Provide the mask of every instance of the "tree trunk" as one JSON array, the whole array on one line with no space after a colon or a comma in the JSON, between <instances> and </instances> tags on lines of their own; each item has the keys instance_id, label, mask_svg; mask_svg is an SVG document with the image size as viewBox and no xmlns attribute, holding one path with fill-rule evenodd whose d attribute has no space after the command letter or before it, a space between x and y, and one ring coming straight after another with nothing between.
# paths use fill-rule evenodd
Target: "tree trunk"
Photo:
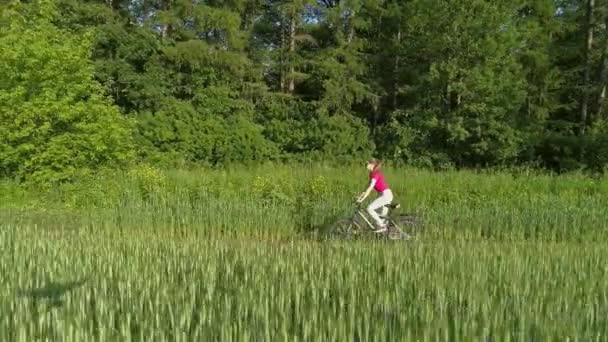
<instances>
[{"instance_id":1,"label":"tree trunk","mask_svg":"<svg viewBox=\"0 0 608 342\"><path fill-rule=\"evenodd\" d=\"M608 14L605 20L605 33L604 48L603 52L599 83L601 89L597 99L596 108L596 112L594 116L594 120L599 120L603 118L603 110L606 94L608 82Z\"/></svg>"},{"instance_id":2,"label":"tree trunk","mask_svg":"<svg viewBox=\"0 0 608 342\"><path fill-rule=\"evenodd\" d=\"M162 39L169 38L172 34L172 28L170 24L166 23L161 25L160 30L160 34ZM171 6L170 5L171 0L160 0L159 3L159 10L165 12L169 10Z\"/></svg>"},{"instance_id":3,"label":"tree trunk","mask_svg":"<svg viewBox=\"0 0 608 342\"><path fill-rule=\"evenodd\" d=\"M285 21L281 20L281 32L280 55L280 62L279 60L280 66L279 64L280 71L279 69L280 75L280 91L285 93L286 89L286 85L285 87L286 81L285 82L286 76L286 70L285 66L286 62L285 53L285 31L284 22Z\"/></svg>"},{"instance_id":4,"label":"tree trunk","mask_svg":"<svg viewBox=\"0 0 608 342\"><path fill-rule=\"evenodd\" d=\"M585 49L585 63L582 98L580 115L581 123L581 132L584 133L586 124L587 126L588 116L590 79L591 69L591 52L593 44L593 30L594 26L593 17L593 13L595 5L595 0L587 0L587 7L586 11L587 23L586 44Z\"/></svg>"},{"instance_id":5,"label":"tree trunk","mask_svg":"<svg viewBox=\"0 0 608 342\"><path fill-rule=\"evenodd\" d=\"M399 48L401 43L401 37L402 33L400 24L399 26L396 39L397 41L397 49L396 49L394 65L393 70L392 99L392 104L393 110L396 110L397 106L398 79L397 75L399 70L400 62Z\"/></svg>"},{"instance_id":6,"label":"tree trunk","mask_svg":"<svg viewBox=\"0 0 608 342\"><path fill-rule=\"evenodd\" d=\"M293 93L295 88L295 81L294 77L295 69L293 59L295 53L296 37L296 23L295 14L292 14L290 19L289 32L289 51L290 61L289 72L288 89L289 93Z\"/></svg>"},{"instance_id":7,"label":"tree trunk","mask_svg":"<svg viewBox=\"0 0 608 342\"><path fill-rule=\"evenodd\" d=\"M347 38L347 44L350 45L354 39L355 34L355 30L353 20L354 22L355 11L353 10L350 15L350 21L349 30Z\"/></svg>"},{"instance_id":8,"label":"tree trunk","mask_svg":"<svg viewBox=\"0 0 608 342\"><path fill-rule=\"evenodd\" d=\"M106 5L114 10L119 10L120 8L120 6L121 0L105 0Z\"/></svg>"}]
</instances>

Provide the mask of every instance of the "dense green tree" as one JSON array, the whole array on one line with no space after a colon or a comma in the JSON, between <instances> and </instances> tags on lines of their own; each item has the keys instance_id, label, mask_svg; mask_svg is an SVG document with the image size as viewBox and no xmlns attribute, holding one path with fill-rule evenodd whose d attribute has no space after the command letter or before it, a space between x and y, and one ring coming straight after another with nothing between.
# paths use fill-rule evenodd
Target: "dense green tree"
<instances>
[{"instance_id":1,"label":"dense green tree","mask_svg":"<svg viewBox=\"0 0 608 342\"><path fill-rule=\"evenodd\" d=\"M41 1L29 6L14 2L2 9L0 35L0 175L46 181L64 180L103 166L114 166L128 161L132 150L130 124L126 119L104 94L103 88L94 79L94 69L90 59L90 35L75 35L57 28L51 22L56 16L55 8L51 1Z\"/></svg>"},{"instance_id":2,"label":"dense green tree","mask_svg":"<svg viewBox=\"0 0 608 342\"><path fill-rule=\"evenodd\" d=\"M393 48L401 58L398 64L388 62L397 59L386 56L377 60L396 74L390 89L386 107L398 109L387 117L387 130L382 131L384 135L399 134L414 134L415 136L389 139L385 147L390 157L399 157L395 154L410 150L406 155L449 155L451 160L460 165L489 165L505 162L517 156L522 137L516 125L518 113L525 97L525 84L521 68L516 58L516 53L520 43L519 36L514 20L514 5L510 3L467 0L463 1L410 1L400 10L390 13L404 13L395 18L388 17L397 31L398 36L382 33L382 41L395 39L397 46ZM400 141L410 142L410 146L393 146ZM398 93L403 93L404 101L397 101ZM400 127L408 126L405 132Z\"/></svg>"}]
</instances>

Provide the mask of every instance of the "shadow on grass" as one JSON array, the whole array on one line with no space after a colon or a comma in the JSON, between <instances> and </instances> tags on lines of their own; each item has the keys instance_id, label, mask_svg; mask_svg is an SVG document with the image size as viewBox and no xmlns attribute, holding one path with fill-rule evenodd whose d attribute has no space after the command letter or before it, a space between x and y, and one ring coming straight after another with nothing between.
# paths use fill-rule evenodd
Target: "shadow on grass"
<instances>
[{"instance_id":1,"label":"shadow on grass","mask_svg":"<svg viewBox=\"0 0 608 342\"><path fill-rule=\"evenodd\" d=\"M42 287L24 290L17 290L17 297L25 297L33 299L37 301L38 300L46 301L51 308L61 307L64 302L64 295L84 285L89 280L86 278L76 281L66 282L59 282L47 281L46 285Z\"/></svg>"}]
</instances>

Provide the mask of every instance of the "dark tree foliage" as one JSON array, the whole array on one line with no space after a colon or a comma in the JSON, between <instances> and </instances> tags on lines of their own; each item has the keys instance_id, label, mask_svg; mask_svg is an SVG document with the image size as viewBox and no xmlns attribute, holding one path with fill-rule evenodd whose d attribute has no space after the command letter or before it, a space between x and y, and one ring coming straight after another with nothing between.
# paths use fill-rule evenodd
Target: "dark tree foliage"
<instances>
[{"instance_id":1,"label":"dark tree foliage","mask_svg":"<svg viewBox=\"0 0 608 342\"><path fill-rule=\"evenodd\" d=\"M374 154L385 159L422 166L484 167L534 165L562 171L575 169L604 170L608 164L608 116L605 101L608 84L608 0L91 0L12 1L2 4L0 22L0 88L0 172L2 176L69 175L77 170L117 164L133 158L164 164L220 164L234 162L335 160L344 161L362 159Z\"/></svg>"}]
</instances>

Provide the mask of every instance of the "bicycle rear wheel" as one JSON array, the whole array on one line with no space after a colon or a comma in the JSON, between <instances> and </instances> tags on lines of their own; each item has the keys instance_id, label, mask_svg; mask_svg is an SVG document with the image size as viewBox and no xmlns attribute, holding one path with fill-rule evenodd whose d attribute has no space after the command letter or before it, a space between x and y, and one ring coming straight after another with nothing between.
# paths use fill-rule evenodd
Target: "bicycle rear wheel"
<instances>
[{"instance_id":1,"label":"bicycle rear wheel","mask_svg":"<svg viewBox=\"0 0 608 342\"><path fill-rule=\"evenodd\" d=\"M331 239L345 239L347 240L356 238L361 232L360 226L356 221L351 218L345 218L337 221L329 227L328 236Z\"/></svg>"}]
</instances>

